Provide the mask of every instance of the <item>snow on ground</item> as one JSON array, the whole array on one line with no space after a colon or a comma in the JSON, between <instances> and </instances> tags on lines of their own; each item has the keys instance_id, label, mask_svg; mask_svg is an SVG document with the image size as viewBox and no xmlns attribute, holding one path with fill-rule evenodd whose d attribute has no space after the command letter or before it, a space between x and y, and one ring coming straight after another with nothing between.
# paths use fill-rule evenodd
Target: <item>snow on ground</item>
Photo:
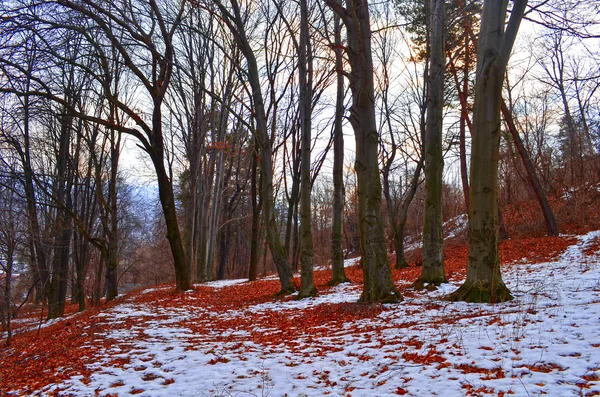
<instances>
[{"instance_id":1,"label":"snow on ground","mask_svg":"<svg viewBox=\"0 0 600 397\"><path fill-rule=\"evenodd\" d=\"M288 312L292 324L299 328L310 322L305 309L317 309L331 303L355 302L360 293L360 285L347 284L331 289L328 294L301 301L276 301L220 312L195 307L163 308L127 301L98 316L97 322L119 323L139 316L141 325L125 328L114 327L96 340L111 341L90 367L94 372L90 378L74 377L63 383L45 387L41 395L59 391L61 395L176 396L387 396L400 395L423 396L507 395L524 396L573 396L600 395L600 253L587 256L583 252L593 239L600 238L600 231L584 235L555 262L524 265L514 264L504 269L504 278L516 299L507 303L492 305L445 302L440 298L460 285L459 280L436 291L411 294L402 304L388 305L377 316L348 321L343 324L311 324L320 331L303 333L294 343L260 344L257 336L283 331L264 325L252 326L253 318ZM231 327L224 331L211 331L212 321L230 321ZM192 329L200 322L207 331L198 336Z\"/></svg>"},{"instance_id":2,"label":"snow on ground","mask_svg":"<svg viewBox=\"0 0 600 397\"><path fill-rule=\"evenodd\" d=\"M201 284L194 284L194 287L210 287L218 289L219 288L223 288L242 283L247 282L248 282L248 279L233 279L229 280L221 280L213 281Z\"/></svg>"}]
</instances>

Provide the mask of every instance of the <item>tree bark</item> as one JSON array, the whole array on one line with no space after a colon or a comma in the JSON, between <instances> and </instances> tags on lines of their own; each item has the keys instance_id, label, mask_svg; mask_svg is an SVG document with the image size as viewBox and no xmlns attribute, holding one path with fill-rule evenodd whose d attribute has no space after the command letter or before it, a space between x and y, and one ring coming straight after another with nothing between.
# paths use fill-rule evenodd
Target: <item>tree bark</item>
<instances>
[{"instance_id":1,"label":"tree bark","mask_svg":"<svg viewBox=\"0 0 600 397\"><path fill-rule=\"evenodd\" d=\"M337 13L334 17L335 48L337 81L336 84L336 106L334 123L333 172L333 183L334 185L332 215L332 235L331 239L332 259L332 277L328 285L335 285L349 281L346 275L344 266L343 243L343 228L344 190L343 175L344 153L343 121L344 109L344 87L343 64L341 29L340 19Z\"/></svg>"},{"instance_id":2,"label":"tree bark","mask_svg":"<svg viewBox=\"0 0 600 397\"><path fill-rule=\"evenodd\" d=\"M426 191L423 228L423 263L421 275L412 286L421 290L426 284L434 286L447 282L444 269L443 254L442 203L443 169L442 129L444 98L445 46L444 21L444 0L431 0L430 8L431 12L431 31L428 85L427 115L425 133L425 191Z\"/></svg>"},{"instance_id":3,"label":"tree bark","mask_svg":"<svg viewBox=\"0 0 600 397\"><path fill-rule=\"evenodd\" d=\"M159 196L165 220L167 232L166 236L170 246L173 258L175 271L176 285L177 289L181 291L189 290L191 288L185 255L181 238L177 216L172 182L165 167L164 160L164 148L162 128L162 117L161 110L162 98L156 98L154 104L152 126L152 138L151 142L152 148L151 156L157 176Z\"/></svg>"},{"instance_id":4,"label":"tree bark","mask_svg":"<svg viewBox=\"0 0 600 397\"><path fill-rule=\"evenodd\" d=\"M275 208L273 177L272 142L268 132L267 117L261 87L261 80L257 61L254 52L246 35L244 21L237 0L230 0L233 14L219 2L215 3L219 8L226 23L234 36L237 43L247 62L247 74L252 94L254 115L256 123L255 136L260 151L261 173L262 180L261 187L261 192L263 199L263 215L265 222L266 240L279 276L281 287L280 294L290 294L296 290L292 282L292 273L287 253L281 243Z\"/></svg>"},{"instance_id":5,"label":"tree bark","mask_svg":"<svg viewBox=\"0 0 600 397\"><path fill-rule=\"evenodd\" d=\"M551 208L549 204L538 177L533 164L524 146L512 117L512 113L508 108L504 100L502 100L501 107L502 114L513 140L527 173L528 178L536 196L539 205L544 217L546 230L549 236L558 236L559 233L557 223Z\"/></svg>"},{"instance_id":6,"label":"tree bark","mask_svg":"<svg viewBox=\"0 0 600 397\"><path fill-rule=\"evenodd\" d=\"M252 158L251 187L252 219L251 234L251 246L249 272L249 281L256 281L260 252L260 215L262 204L262 199L259 198L257 190L260 190L260 186L261 182L257 172L258 162L257 155L253 149Z\"/></svg>"},{"instance_id":7,"label":"tree bark","mask_svg":"<svg viewBox=\"0 0 600 397\"><path fill-rule=\"evenodd\" d=\"M54 255L52 263L52 278L50 286L48 319L58 318L64 314L67 289L68 284L70 241L72 232L70 229L70 218L67 212L67 208L71 209L70 190L71 184L68 180L69 176L68 164L71 133L73 126L73 120L66 109L60 121L60 129L58 154L57 163L57 182L54 189L54 197L59 205L64 205L64 207L57 207L54 222Z\"/></svg>"},{"instance_id":8,"label":"tree bark","mask_svg":"<svg viewBox=\"0 0 600 397\"><path fill-rule=\"evenodd\" d=\"M484 0L480 37L477 49L477 79L475 89L475 103L473 123L473 137L471 161L469 222L469 252L466 282L447 298L451 300L463 300L469 302L503 302L513 298L502 279L498 250L498 172L500 129L500 110L502 98L502 87L507 64L527 2L527 0L515 0L506 31L504 26L507 12L507 2L502 0Z\"/></svg>"},{"instance_id":9,"label":"tree bark","mask_svg":"<svg viewBox=\"0 0 600 397\"><path fill-rule=\"evenodd\" d=\"M111 166L108 197L109 211L108 255L108 259L106 273L107 302L112 300L118 296L118 276L117 272L118 268L118 213L117 190L117 183L118 169L120 150L120 140L113 129L110 138L110 162Z\"/></svg>"},{"instance_id":10,"label":"tree bark","mask_svg":"<svg viewBox=\"0 0 600 397\"><path fill-rule=\"evenodd\" d=\"M311 198L312 185L311 180L311 133L312 101L312 59L309 32L308 7L307 0L300 0L300 36L298 52L299 90L299 107L301 138L301 180L300 203L300 231L301 285L297 299L318 295L313 278L313 248Z\"/></svg>"},{"instance_id":11,"label":"tree bark","mask_svg":"<svg viewBox=\"0 0 600 397\"><path fill-rule=\"evenodd\" d=\"M350 109L350 121L355 134L356 148L355 170L357 171L359 231L361 243L362 265L364 280L363 292L360 299L363 302L396 302L403 299L395 287L392 279L386 247L385 228L382 213L382 195L378 161L379 134L376 125L370 21L367 0L348 0L345 8L333 0L327 0L327 5L341 17L346 26L348 43L346 51L351 69L349 76L352 99L352 105Z\"/></svg>"}]
</instances>

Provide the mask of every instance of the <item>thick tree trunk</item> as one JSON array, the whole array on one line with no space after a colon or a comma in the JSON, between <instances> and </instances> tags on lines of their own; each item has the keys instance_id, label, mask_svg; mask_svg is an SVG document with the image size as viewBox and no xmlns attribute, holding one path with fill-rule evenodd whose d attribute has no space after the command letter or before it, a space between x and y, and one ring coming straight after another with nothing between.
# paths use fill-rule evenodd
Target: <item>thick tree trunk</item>
<instances>
[{"instance_id":1,"label":"thick tree trunk","mask_svg":"<svg viewBox=\"0 0 600 397\"><path fill-rule=\"evenodd\" d=\"M376 125L370 21L367 0L348 0L345 8L332 0L327 0L327 4L342 18L346 26L348 44L346 50L351 68L350 79L350 86L352 93L352 105L350 111L350 120L355 134L356 148L355 170L357 174L359 227L364 286L360 300L364 302L396 302L403 299L393 284L386 245L385 228L382 213L382 195L378 161L379 136Z\"/></svg>"},{"instance_id":2,"label":"thick tree trunk","mask_svg":"<svg viewBox=\"0 0 600 397\"><path fill-rule=\"evenodd\" d=\"M512 114L503 99L501 106L502 113L520 157L527 173L528 178L536 196L539 205L544 217L546 230L549 236L558 236L559 233L557 223L551 208L535 171L535 168L525 148L512 118Z\"/></svg>"},{"instance_id":3,"label":"thick tree trunk","mask_svg":"<svg viewBox=\"0 0 600 397\"><path fill-rule=\"evenodd\" d=\"M510 292L502 280L498 250L498 174L501 96L504 76L508 60L527 1L523 0L515 0L506 31L504 27L508 4L502 0L484 0L480 38L478 43L477 72L477 80L475 90L475 106L474 110L470 184L469 233L469 255L466 281L460 288L449 296L449 300L462 300L470 302L500 302L512 299Z\"/></svg>"},{"instance_id":4,"label":"thick tree trunk","mask_svg":"<svg viewBox=\"0 0 600 397\"><path fill-rule=\"evenodd\" d=\"M312 59L309 32L308 7L307 0L300 0L300 36L298 52L299 90L299 108L301 136L301 180L300 203L300 247L301 269L301 285L297 299L318 295L313 279L313 248L311 198L312 185L311 180L311 138L312 96Z\"/></svg>"},{"instance_id":5,"label":"thick tree trunk","mask_svg":"<svg viewBox=\"0 0 600 397\"><path fill-rule=\"evenodd\" d=\"M423 263L421 275L413 285L418 289L422 289L427 284L434 286L446 282L443 258L442 200L443 172L442 124L443 118L445 57L444 46L444 0L431 0L430 8L431 12L431 18L430 63L428 81L428 88L427 115L425 133L425 188L426 194L425 201L423 231Z\"/></svg>"}]
</instances>

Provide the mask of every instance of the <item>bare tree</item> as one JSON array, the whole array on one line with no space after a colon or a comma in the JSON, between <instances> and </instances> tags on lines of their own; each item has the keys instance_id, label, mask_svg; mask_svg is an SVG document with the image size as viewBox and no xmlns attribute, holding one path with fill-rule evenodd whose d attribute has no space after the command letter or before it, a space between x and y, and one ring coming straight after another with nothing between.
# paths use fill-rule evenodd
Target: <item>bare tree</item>
<instances>
[{"instance_id":1,"label":"bare tree","mask_svg":"<svg viewBox=\"0 0 600 397\"><path fill-rule=\"evenodd\" d=\"M352 105L350 109L350 121L355 132L356 150L355 168L358 181L358 211L364 285L361 301L370 302L396 302L403 299L393 284L387 253L385 237L385 229L381 206L382 196L378 159L379 134L377 130L374 91L373 64L371 49L371 30L368 3L364 0L349 0L344 7L332 0L325 3L338 14L345 24L348 41L346 51L351 71L348 75L352 97Z\"/></svg>"},{"instance_id":2,"label":"bare tree","mask_svg":"<svg viewBox=\"0 0 600 397\"><path fill-rule=\"evenodd\" d=\"M500 125L500 109L502 97L502 89L506 68L528 0L515 0L507 27L505 23L508 4L501 0L484 0L481 29L477 50L477 80L475 90L475 104L473 126L473 139L471 159L470 183L469 232L469 257L466 282L448 298L452 300L463 300L471 302L500 302L512 299L510 292L502 280L498 250L498 186L497 179L499 155Z\"/></svg>"},{"instance_id":3,"label":"bare tree","mask_svg":"<svg viewBox=\"0 0 600 397\"><path fill-rule=\"evenodd\" d=\"M427 112L424 143L425 173L425 189L426 193L424 214L423 243L423 265L421 275L413 285L417 288L424 288L424 284L438 285L447 281L445 274L443 259L442 201L443 169L442 127L444 100L445 52L444 17L445 13L444 0L432 0L429 7L431 20L430 51L428 74L428 81Z\"/></svg>"},{"instance_id":4,"label":"bare tree","mask_svg":"<svg viewBox=\"0 0 600 397\"><path fill-rule=\"evenodd\" d=\"M342 28L339 15L334 15L334 39L336 82L336 100L333 133L334 146L333 149L333 180L334 190L333 194L332 235L332 277L329 284L334 285L349 281L345 273L344 266L343 243L343 221L344 199L345 194L343 177L344 157L343 119L344 115L344 76L343 67Z\"/></svg>"},{"instance_id":5,"label":"bare tree","mask_svg":"<svg viewBox=\"0 0 600 397\"><path fill-rule=\"evenodd\" d=\"M285 248L281 243L275 210L275 201L273 181L273 175L272 140L269 134L266 111L261 86L261 81L256 57L247 35L244 16L237 0L230 0L229 7L218 1L214 1L225 23L234 37L239 48L246 60L247 65L246 76L251 89L255 126L254 134L260 151L261 169L261 190L263 202L263 215L265 222L267 242L277 269L281 285L281 294L289 294L295 290L292 280L291 268Z\"/></svg>"}]
</instances>

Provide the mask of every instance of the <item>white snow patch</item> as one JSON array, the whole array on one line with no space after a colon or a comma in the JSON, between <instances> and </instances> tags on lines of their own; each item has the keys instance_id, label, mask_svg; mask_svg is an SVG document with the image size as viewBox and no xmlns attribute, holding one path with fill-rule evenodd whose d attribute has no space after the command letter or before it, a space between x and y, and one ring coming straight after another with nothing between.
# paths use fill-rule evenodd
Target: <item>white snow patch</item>
<instances>
[{"instance_id":1,"label":"white snow patch","mask_svg":"<svg viewBox=\"0 0 600 397\"><path fill-rule=\"evenodd\" d=\"M114 345L94 359L93 374L87 383L79 375L39 392L42 396L59 389L61 395L80 396L113 394L127 396L137 389L141 396L317 396L328 394L338 396L391 396L405 390L409 396L465 396L469 390L479 390L473 395L495 396L502 392L517 396L576 396L600 392L600 271L599 255L586 256L583 251L593 239L600 237L599 231L584 235L556 261L529 265L514 264L504 269L504 279L515 297L513 301L495 305L445 302L439 298L458 287L460 283L446 284L435 292L420 292L398 305L386 305L378 317L346 322L341 328L338 324L327 337L313 337L309 332L296 341L301 345L293 349L286 344L264 346L253 342L253 333L283 332L277 329L245 329L234 326L223 334L194 335L191 330L181 325L180 320L202 322L210 332L211 318L266 315L271 311L295 313L305 308L331 303L356 302L361 286L347 284L336 287L318 297L299 301L268 302L222 313L196 308L164 309L142 304L124 303L99 316L97 321L113 321L138 316L150 317L150 321L143 327L120 329L118 324L104 337L115 341ZM131 362L123 366L111 365L111 358L127 357ZM120 352L119 344L135 347L126 353ZM419 356L437 358L427 363L418 360ZM304 325L298 317L298 328Z\"/></svg>"}]
</instances>

